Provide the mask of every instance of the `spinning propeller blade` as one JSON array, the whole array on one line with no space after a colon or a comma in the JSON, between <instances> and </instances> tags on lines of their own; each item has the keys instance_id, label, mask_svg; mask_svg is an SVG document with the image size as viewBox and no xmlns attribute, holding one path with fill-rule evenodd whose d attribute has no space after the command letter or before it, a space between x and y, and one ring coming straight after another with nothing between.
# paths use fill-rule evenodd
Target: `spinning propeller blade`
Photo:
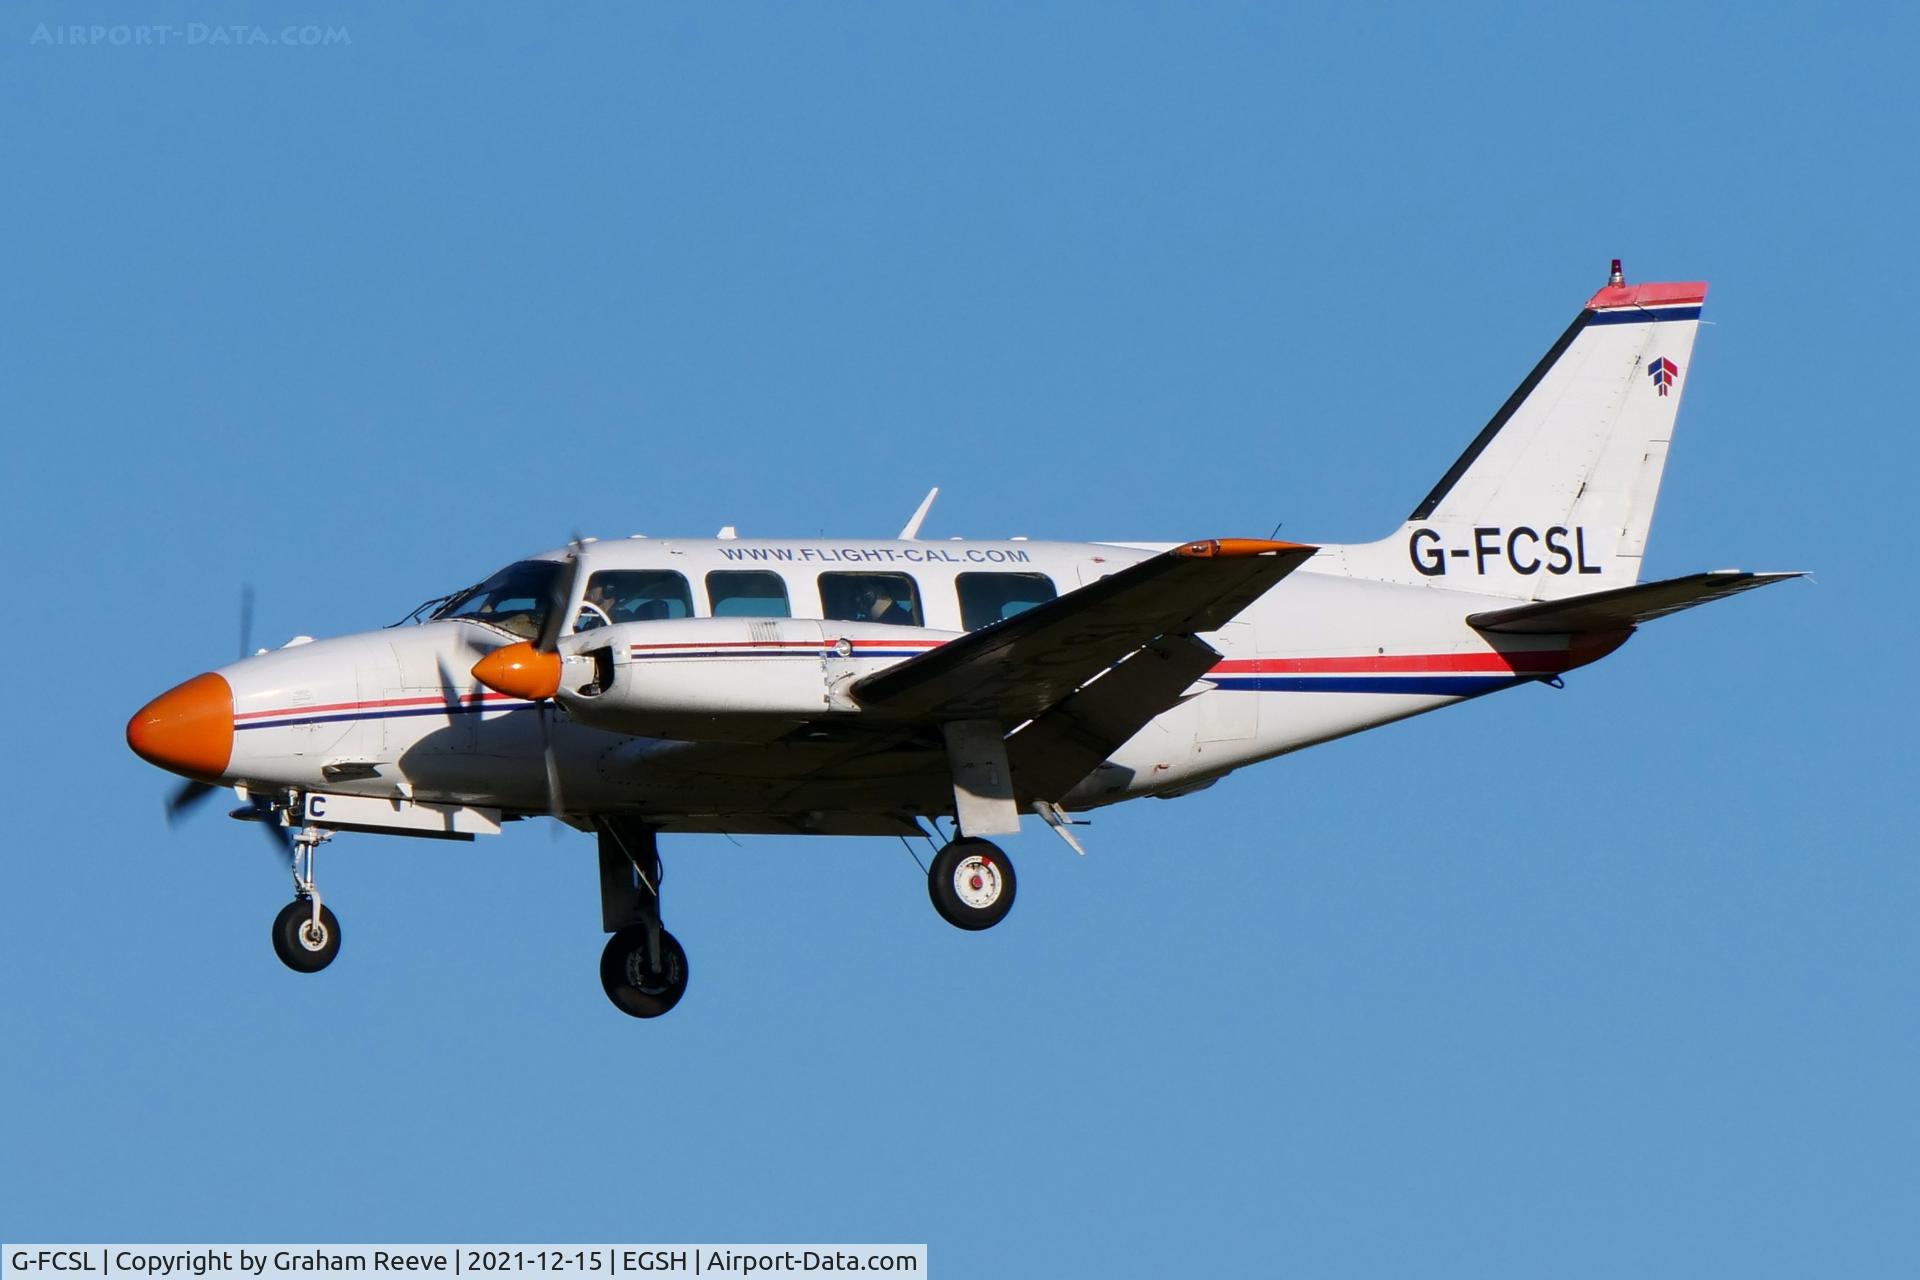
<instances>
[{"instance_id":1,"label":"spinning propeller blade","mask_svg":"<svg viewBox=\"0 0 1920 1280\"><path fill-rule=\"evenodd\" d=\"M472 668L472 676L489 689L537 703L548 813L557 817L564 811L560 773L553 743L553 718L560 710L550 701L558 690L561 670L558 642L568 622L568 611L579 587L581 539L577 532L569 543L565 559L549 586L547 606L538 635L530 642L513 643L488 652Z\"/></svg>"},{"instance_id":2,"label":"spinning propeller blade","mask_svg":"<svg viewBox=\"0 0 1920 1280\"><path fill-rule=\"evenodd\" d=\"M559 713L559 708L551 701L536 707L540 718L543 762L545 773L548 813L556 818L564 812L558 765L553 746L552 727L552 717Z\"/></svg>"},{"instance_id":3,"label":"spinning propeller blade","mask_svg":"<svg viewBox=\"0 0 1920 1280\"><path fill-rule=\"evenodd\" d=\"M239 627L239 657L244 659L252 654L252 637L255 601L255 591L251 584L243 583L241 589Z\"/></svg>"},{"instance_id":4,"label":"spinning propeller blade","mask_svg":"<svg viewBox=\"0 0 1920 1280\"><path fill-rule=\"evenodd\" d=\"M291 867L294 857L293 832L281 825L270 804L261 800L255 800L252 804L239 807L231 811L229 816L234 819L253 823L261 829L273 847Z\"/></svg>"},{"instance_id":5,"label":"spinning propeller blade","mask_svg":"<svg viewBox=\"0 0 1920 1280\"><path fill-rule=\"evenodd\" d=\"M584 547L578 532L569 541L567 553L560 572L555 575L549 589L548 607L540 631L532 645L537 652L550 654L557 652L558 641L568 620L566 612L574 597L580 565L580 551Z\"/></svg>"},{"instance_id":6,"label":"spinning propeller blade","mask_svg":"<svg viewBox=\"0 0 1920 1280\"><path fill-rule=\"evenodd\" d=\"M176 787L165 801L164 812L169 826L175 825L221 788L205 782L188 780ZM243 583L240 592L238 624L239 656L243 659L251 655L252 636L255 605L255 590L251 584ZM263 805L235 811L234 815L259 820L275 844L291 857L291 835L280 828L272 818L270 807Z\"/></svg>"},{"instance_id":7,"label":"spinning propeller blade","mask_svg":"<svg viewBox=\"0 0 1920 1280\"><path fill-rule=\"evenodd\" d=\"M218 789L207 783L189 780L183 783L172 792L165 804L165 812L168 825L174 825L186 814L198 806Z\"/></svg>"}]
</instances>

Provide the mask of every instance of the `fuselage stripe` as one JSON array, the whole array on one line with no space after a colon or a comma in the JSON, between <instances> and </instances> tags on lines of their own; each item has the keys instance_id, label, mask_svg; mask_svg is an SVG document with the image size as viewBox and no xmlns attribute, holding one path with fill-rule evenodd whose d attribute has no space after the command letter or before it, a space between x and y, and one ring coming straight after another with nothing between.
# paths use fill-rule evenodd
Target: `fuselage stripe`
<instances>
[{"instance_id":1,"label":"fuselage stripe","mask_svg":"<svg viewBox=\"0 0 1920 1280\"><path fill-rule=\"evenodd\" d=\"M1402 676L1321 676L1299 677L1277 676L1232 677L1206 676L1219 690L1238 692L1345 693L1419 695L1466 697L1510 686L1536 677L1524 675L1462 675Z\"/></svg>"},{"instance_id":2,"label":"fuselage stripe","mask_svg":"<svg viewBox=\"0 0 1920 1280\"><path fill-rule=\"evenodd\" d=\"M1396 673L1405 674L1454 673L1551 674L1575 665L1568 650L1555 650L1429 654L1361 655L1342 657L1229 659L1216 664L1212 671L1224 675L1346 673Z\"/></svg>"},{"instance_id":3,"label":"fuselage stripe","mask_svg":"<svg viewBox=\"0 0 1920 1280\"><path fill-rule=\"evenodd\" d=\"M320 715L294 715L279 713L287 718L235 723L235 731L268 728L294 727L300 725L438 715L451 716L499 711L503 713L532 708L539 704L520 700L507 700L503 702L471 703L454 706L443 705L372 710L362 710Z\"/></svg>"},{"instance_id":4,"label":"fuselage stripe","mask_svg":"<svg viewBox=\"0 0 1920 1280\"><path fill-rule=\"evenodd\" d=\"M448 696L446 691L437 693L401 698L380 699L301 706L234 714L235 722L302 714L415 706L446 707ZM524 701L505 694L486 691L455 695L459 702L513 702Z\"/></svg>"},{"instance_id":5,"label":"fuselage stripe","mask_svg":"<svg viewBox=\"0 0 1920 1280\"><path fill-rule=\"evenodd\" d=\"M1239 659L1222 660L1204 677L1221 690L1239 692L1338 692L1467 696L1565 670L1575 664L1575 656L1564 650ZM239 713L234 716L236 731L352 721L519 710L539 704L490 691L457 695L457 701L434 695L323 704ZM634 653L634 658L743 659L794 657L814 659L835 656L835 650L804 641L798 647L726 649L714 645L685 651ZM855 656L864 658L917 656L941 642L933 642L910 649L857 650ZM668 651L672 646L649 646Z\"/></svg>"}]
</instances>

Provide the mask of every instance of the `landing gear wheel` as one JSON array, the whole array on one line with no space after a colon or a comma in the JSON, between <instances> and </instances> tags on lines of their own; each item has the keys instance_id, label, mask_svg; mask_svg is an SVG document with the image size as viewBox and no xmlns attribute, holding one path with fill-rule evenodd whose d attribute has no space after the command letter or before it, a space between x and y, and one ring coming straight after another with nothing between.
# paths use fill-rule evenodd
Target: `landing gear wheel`
<instances>
[{"instance_id":1,"label":"landing gear wheel","mask_svg":"<svg viewBox=\"0 0 1920 1280\"><path fill-rule=\"evenodd\" d=\"M998 847L987 841L964 837L947 844L933 859L928 876L930 897L937 912L950 924L974 932L992 927L1007 915L1015 898L1016 882L1012 864Z\"/></svg>"},{"instance_id":2,"label":"landing gear wheel","mask_svg":"<svg viewBox=\"0 0 1920 1280\"><path fill-rule=\"evenodd\" d=\"M313 918L313 902L309 899L296 899L280 911L273 924L272 936L274 949L281 961L294 971L305 973L317 972L328 966L337 955L341 944L341 930L333 912L323 904L320 908L317 927Z\"/></svg>"},{"instance_id":3,"label":"landing gear wheel","mask_svg":"<svg viewBox=\"0 0 1920 1280\"><path fill-rule=\"evenodd\" d=\"M671 1010L685 993L688 979L687 955L673 935L663 929L659 930L660 956L657 968L650 961L648 930L646 925L633 925L616 932L608 942L601 961L601 977L607 996L621 1012L637 1018L654 1018Z\"/></svg>"}]
</instances>

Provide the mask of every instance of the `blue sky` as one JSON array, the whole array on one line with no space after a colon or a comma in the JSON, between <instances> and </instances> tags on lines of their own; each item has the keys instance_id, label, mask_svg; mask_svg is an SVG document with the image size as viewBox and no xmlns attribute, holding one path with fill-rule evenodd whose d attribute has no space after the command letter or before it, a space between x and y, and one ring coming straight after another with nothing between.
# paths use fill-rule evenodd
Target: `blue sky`
<instances>
[{"instance_id":1,"label":"blue sky","mask_svg":"<svg viewBox=\"0 0 1920 1280\"><path fill-rule=\"evenodd\" d=\"M17 573L16 697L0 771L9 829L0 902L0 1236L15 1240L926 1240L940 1274L1879 1275L1911 1270L1920 1187L1911 662L1914 18L1895 7L648 5L278 7L351 36L324 48L36 44L35 24L252 22L243 6L14 5L0 27L6 535ZM929 536L1374 538L1404 516L1598 284L1615 255L1633 278L1713 282L1647 569L1812 568L1818 577L1657 624L1599 667L1250 770L1197 797L1100 813L1084 861L1041 832L1016 839L1021 903L1001 929L967 937L939 922L904 851L883 841L670 840L669 918L693 956L692 992L669 1019L631 1023L604 1003L591 847L538 824L465 848L343 837L321 866L347 944L319 980L282 971L267 944L285 881L255 835L211 811L171 833L159 816L168 781L124 750L124 719L152 693L231 656L239 583L257 585L260 641L368 628L570 532L888 536L937 482Z\"/></svg>"}]
</instances>

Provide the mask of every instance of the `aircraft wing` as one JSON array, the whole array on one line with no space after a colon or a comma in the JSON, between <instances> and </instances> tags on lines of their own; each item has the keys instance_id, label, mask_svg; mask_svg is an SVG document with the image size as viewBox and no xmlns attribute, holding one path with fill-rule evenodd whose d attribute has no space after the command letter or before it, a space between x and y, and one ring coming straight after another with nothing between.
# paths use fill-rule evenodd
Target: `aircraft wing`
<instances>
[{"instance_id":1,"label":"aircraft wing","mask_svg":"<svg viewBox=\"0 0 1920 1280\"><path fill-rule=\"evenodd\" d=\"M1472 614L1466 621L1480 631L1510 634L1567 634L1628 630L1641 623L1708 602L1781 581L1804 576L1798 572L1755 573L1732 570L1719 570L1561 599Z\"/></svg>"},{"instance_id":2,"label":"aircraft wing","mask_svg":"<svg viewBox=\"0 0 1920 1280\"><path fill-rule=\"evenodd\" d=\"M1007 742L1010 765L1023 790L1038 796L1056 798L1067 793L1129 739L1175 702L1213 667L1221 655L1196 636L1161 636L1014 732Z\"/></svg>"},{"instance_id":3,"label":"aircraft wing","mask_svg":"<svg viewBox=\"0 0 1920 1280\"><path fill-rule=\"evenodd\" d=\"M1316 546L1264 540L1224 539L1189 542L856 682L850 692L863 708L891 717L942 721L993 720L1009 727L1040 715L1134 652L1159 638L1218 629L1316 552Z\"/></svg>"}]
</instances>

